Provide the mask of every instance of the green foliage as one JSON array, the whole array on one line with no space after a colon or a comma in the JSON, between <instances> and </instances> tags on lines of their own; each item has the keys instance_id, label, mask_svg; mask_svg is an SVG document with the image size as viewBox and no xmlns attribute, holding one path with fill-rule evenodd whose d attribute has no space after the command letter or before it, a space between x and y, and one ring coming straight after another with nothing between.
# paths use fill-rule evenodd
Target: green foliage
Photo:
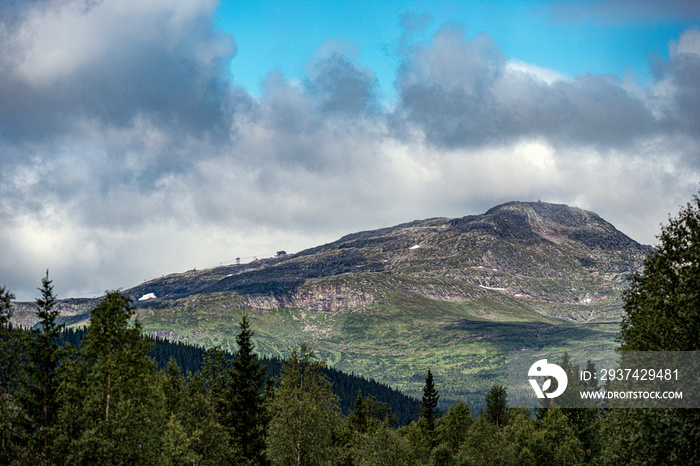
<instances>
[{"instance_id":1,"label":"green foliage","mask_svg":"<svg viewBox=\"0 0 700 466\"><path fill-rule=\"evenodd\" d=\"M486 419L497 427L502 427L506 425L508 421L508 417L507 392L504 386L497 384L492 386L492 387L485 397L486 409L485 413Z\"/></svg>"},{"instance_id":2,"label":"green foliage","mask_svg":"<svg viewBox=\"0 0 700 466\"><path fill-rule=\"evenodd\" d=\"M514 464L525 466L538 466L536 453L541 453L536 441L539 429L542 425L537 425L532 419L528 410L520 409L512 409L510 415L510 419L508 425L498 432L506 439L513 456Z\"/></svg>"},{"instance_id":3,"label":"green foliage","mask_svg":"<svg viewBox=\"0 0 700 466\"><path fill-rule=\"evenodd\" d=\"M643 272L635 275L623 297L625 304L619 340L621 351L700 351L700 198L694 196L693 200L684 207L676 218L671 218L659 235L660 245L646 257ZM602 433L606 440L602 457L607 464L633 464L637 463L664 464L700 464L700 411L695 409L616 409L605 414Z\"/></svg>"},{"instance_id":4,"label":"green foliage","mask_svg":"<svg viewBox=\"0 0 700 466\"><path fill-rule=\"evenodd\" d=\"M417 464L427 462L433 445L433 432L429 430L426 419L421 416L419 419L402 428L399 432L407 440L411 454Z\"/></svg>"},{"instance_id":5,"label":"green foliage","mask_svg":"<svg viewBox=\"0 0 700 466\"><path fill-rule=\"evenodd\" d=\"M460 402L451 407L436 423L436 431L438 443L446 445L455 455L460 453L462 444L473 421L471 411L468 404Z\"/></svg>"},{"instance_id":6,"label":"green foliage","mask_svg":"<svg viewBox=\"0 0 700 466\"><path fill-rule=\"evenodd\" d=\"M36 299L38 324L31 332L27 348L27 375L20 397L20 403L22 407L24 424L24 440L28 455L45 464L51 460L50 444L51 446L50 431L56 423L58 407L58 382L59 348L58 341L63 325L57 322L59 312L55 308L56 300L47 269L46 275L42 280L41 297Z\"/></svg>"},{"instance_id":7,"label":"green foliage","mask_svg":"<svg viewBox=\"0 0 700 466\"><path fill-rule=\"evenodd\" d=\"M550 407L571 406L570 408L561 408L561 412L565 415L576 437L582 444L584 461L589 462L598 456L602 447L601 440L600 406L593 400L580 400L579 392L589 390L598 390L598 384L596 378L589 381L582 381L579 375L579 366L572 363L567 351L557 363L566 373L568 380L567 391L557 398L542 400L542 407L539 411L539 419L543 418ZM595 373L595 364L589 359L585 370Z\"/></svg>"},{"instance_id":8,"label":"green foliage","mask_svg":"<svg viewBox=\"0 0 700 466\"><path fill-rule=\"evenodd\" d=\"M188 446L194 463L201 465L207 465L216 466L228 463L233 455L229 447L231 443L227 431L217 420L216 413L212 411L211 398L210 392L201 372L196 372L187 380L182 408L179 414L179 418L187 436Z\"/></svg>"},{"instance_id":9,"label":"green foliage","mask_svg":"<svg viewBox=\"0 0 700 466\"><path fill-rule=\"evenodd\" d=\"M622 320L620 336L620 349L624 351L700 351L700 198L696 197L682 209L677 218L671 218L668 225L664 226L659 237L660 245L648 255L644 263L644 271L633 276L629 289L623 294L625 313Z\"/></svg>"},{"instance_id":10,"label":"green foliage","mask_svg":"<svg viewBox=\"0 0 700 466\"><path fill-rule=\"evenodd\" d=\"M0 286L0 327L5 327L9 322L9 320L12 314L11 305L12 300L16 297L12 293L7 290L5 286Z\"/></svg>"},{"instance_id":11,"label":"green foliage","mask_svg":"<svg viewBox=\"0 0 700 466\"><path fill-rule=\"evenodd\" d=\"M503 433L499 431L495 424L491 422L484 416L479 416L477 420L473 423L468 432L459 458L461 462L471 465L490 465L494 464L507 465L511 465L516 464L515 446L506 439Z\"/></svg>"},{"instance_id":12,"label":"green foliage","mask_svg":"<svg viewBox=\"0 0 700 466\"><path fill-rule=\"evenodd\" d=\"M21 438L17 429L20 421L21 412L15 401L18 394L18 390L22 382L26 365L25 350L26 333L12 328L9 322L9 318L12 314L11 307L14 296L3 285L0 289L0 464L7 464L19 454L20 442Z\"/></svg>"},{"instance_id":13,"label":"green foliage","mask_svg":"<svg viewBox=\"0 0 700 466\"><path fill-rule=\"evenodd\" d=\"M60 413L61 425L60 441L63 445L63 461L80 464L159 464L165 421L165 399L160 378L154 363L148 356L150 344L141 337L141 328L139 322L129 323L135 308L129 297L117 292L110 292L93 309L89 329L81 345L78 357L66 367L61 385L62 404Z\"/></svg>"},{"instance_id":14,"label":"green foliage","mask_svg":"<svg viewBox=\"0 0 700 466\"><path fill-rule=\"evenodd\" d=\"M603 451L600 456L603 464L617 465L640 464L700 464L700 457L698 453L700 434L700 416L697 409L615 409L607 412L603 419L602 435L605 440Z\"/></svg>"},{"instance_id":15,"label":"green foliage","mask_svg":"<svg viewBox=\"0 0 700 466\"><path fill-rule=\"evenodd\" d=\"M321 372L322 362L314 360L314 354L303 343L299 351L293 350L290 357L284 365L278 386L274 391L274 396L270 404L272 418L269 426L268 451L273 464L286 465L312 465L333 464L338 460L341 447L335 441L341 429L341 419L338 404L338 397L332 392L330 382Z\"/></svg>"},{"instance_id":16,"label":"green foliage","mask_svg":"<svg viewBox=\"0 0 700 466\"><path fill-rule=\"evenodd\" d=\"M557 408L548 410L540 424L540 428L535 431L530 445L530 449L534 454L537 464L544 465L581 464L584 458L582 453L583 447L581 443L577 438L573 429L569 423L567 417Z\"/></svg>"},{"instance_id":17,"label":"green foliage","mask_svg":"<svg viewBox=\"0 0 700 466\"><path fill-rule=\"evenodd\" d=\"M226 389L230 382L229 362L227 360L225 354L218 345L207 350L204 357L202 371L207 390L209 405L212 416L222 425L226 415L226 404L225 395Z\"/></svg>"},{"instance_id":18,"label":"green foliage","mask_svg":"<svg viewBox=\"0 0 700 466\"><path fill-rule=\"evenodd\" d=\"M435 387L430 369L428 370L423 391L423 395L421 401L421 414L427 422L427 426L429 430L433 431L435 421L439 413L437 407L439 399L438 391Z\"/></svg>"},{"instance_id":19,"label":"green foliage","mask_svg":"<svg viewBox=\"0 0 700 466\"><path fill-rule=\"evenodd\" d=\"M373 466L377 465L388 466L403 466L411 464L413 459L409 442L405 436L401 436L398 432L385 422L381 422L376 424L371 431L358 435L353 453L354 464L361 466Z\"/></svg>"},{"instance_id":20,"label":"green foliage","mask_svg":"<svg viewBox=\"0 0 700 466\"><path fill-rule=\"evenodd\" d=\"M535 421L523 412L512 413L508 425L502 428L498 428L484 416L480 416L470 428L459 459L466 464L481 465L493 464L508 465L529 465L533 466L548 465L571 465L583 463L582 447L563 413L557 409L547 410L542 421Z\"/></svg>"},{"instance_id":21,"label":"green foliage","mask_svg":"<svg viewBox=\"0 0 700 466\"><path fill-rule=\"evenodd\" d=\"M369 395L363 398L361 390L359 390L354 404L354 408L349 414L348 419L349 427L354 430L360 433L366 433L370 427L374 426L379 423L385 423L394 428L398 426L398 418L394 416L391 408L389 404L378 401L373 395Z\"/></svg>"},{"instance_id":22,"label":"green foliage","mask_svg":"<svg viewBox=\"0 0 700 466\"><path fill-rule=\"evenodd\" d=\"M262 365L254 351L254 345L252 341L253 333L245 313L240 322L240 331L236 338L238 347L229 376L230 383L225 396L226 408L225 425L229 430L229 434L236 444L236 448L240 451L243 459L254 464L265 464L267 460L265 454L265 441L269 419L268 412L265 405L263 390L268 381L267 366Z\"/></svg>"},{"instance_id":23,"label":"green foliage","mask_svg":"<svg viewBox=\"0 0 700 466\"><path fill-rule=\"evenodd\" d=\"M367 407L365 405L361 390L359 390L354 405L354 409L350 413L348 419L349 427L354 430L362 434L366 433L368 428L368 418L369 416Z\"/></svg>"},{"instance_id":24,"label":"green foliage","mask_svg":"<svg viewBox=\"0 0 700 466\"><path fill-rule=\"evenodd\" d=\"M168 363L164 376L163 385L163 389L166 400L166 410L169 415L178 414L182 409L182 405L184 401L184 381L179 367L175 359L171 358Z\"/></svg>"},{"instance_id":25,"label":"green foliage","mask_svg":"<svg viewBox=\"0 0 700 466\"><path fill-rule=\"evenodd\" d=\"M447 445L443 444L440 444L431 451L429 462L428 464L431 466L449 466L458 465L457 460L451 448Z\"/></svg>"},{"instance_id":26,"label":"green foliage","mask_svg":"<svg viewBox=\"0 0 700 466\"><path fill-rule=\"evenodd\" d=\"M196 454L191 447L191 442L184 427L175 414L171 414L169 419L165 427L163 439L163 456L161 460L163 465L168 466L185 466L195 464L201 464L201 456Z\"/></svg>"}]
</instances>

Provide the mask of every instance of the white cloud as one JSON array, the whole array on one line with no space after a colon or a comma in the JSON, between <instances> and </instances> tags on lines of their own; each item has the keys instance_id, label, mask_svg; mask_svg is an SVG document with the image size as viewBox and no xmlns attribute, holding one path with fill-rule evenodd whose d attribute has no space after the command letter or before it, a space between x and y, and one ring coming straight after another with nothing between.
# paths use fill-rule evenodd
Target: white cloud
<instances>
[{"instance_id":1,"label":"white cloud","mask_svg":"<svg viewBox=\"0 0 700 466\"><path fill-rule=\"evenodd\" d=\"M683 54L689 54L700 55L700 29L692 28L685 31L681 36L678 42L672 41L669 45L670 54L675 56Z\"/></svg>"},{"instance_id":2,"label":"white cloud","mask_svg":"<svg viewBox=\"0 0 700 466\"><path fill-rule=\"evenodd\" d=\"M106 0L83 12L75 1L41 2L19 19L19 26L0 33L1 67L0 108L0 239L5 246L0 281L22 299L31 299L46 268L50 268L60 296L99 294L107 288L127 287L163 274L210 266L239 257L262 256L282 249L292 252L333 240L347 233L435 216L456 217L483 212L496 204L515 199L563 202L594 210L639 241L652 242L659 225L697 190L700 171L696 67L697 30L687 30L671 48L671 56L658 71L659 78L646 89L596 75L566 78L553 71L507 57L487 34L467 38L459 27L444 28L428 42L406 49L397 76L398 98L391 109L378 101L373 71L356 62L352 44L334 42L321 47L304 80L294 82L273 71L264 82L262 96L254 98L228 81L227 64L235 52L233 38L214 31L211 17L215 2L147 2Z\"/></svg>"},{"instance_id":3,"label":"white cloud","mask_svg":"<svg viewBox=\"0 0 700 466\"><path fill-rule=\"evenodd\" d=\"M569 80L569 78L562 74L554 70L541 67L516 59L509 59L506 64L506 70L512 72L525 73L549 85L550 85L556 81L562 81Z\"/></svg>"}]
</instances>

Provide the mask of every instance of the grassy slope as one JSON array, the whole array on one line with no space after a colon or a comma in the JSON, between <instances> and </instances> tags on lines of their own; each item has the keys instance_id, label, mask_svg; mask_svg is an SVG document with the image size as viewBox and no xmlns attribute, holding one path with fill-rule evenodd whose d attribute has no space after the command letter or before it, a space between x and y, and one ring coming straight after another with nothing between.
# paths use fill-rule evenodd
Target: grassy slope
<instances>
[{"instance_id":1,"label":"grassy slope","mask_svg":"<svg viewBox=\"0 0 700 466\"><path fill-rule=\"evenodd\" d=\"M350 275L321 280L356 284L363 287L372 287L380 298L368 306L334 312L313 312L301 309L281 309L249 315L254 331L256 348L263 355L285 357L290 349L306 341L330 366L377 380L415 396L420 394L428 367L436 377L444 404L462 400L479 403L485 392L495 382L505 383L506 371L505 361L509 351L532 349L549 351L557 357L565 350L583 355L595 351L612 349L618 326L599 322L578 324L541 314L550 310L552 314L589 312L603 314L619 307L619 299L613 299L589 305L559 305L534 302L510 296L497 291L475 288L471 299L448 301L430 299L418 293L407 292L405 279L390 279L379 274L374 281ZM244 311L238 306L240 296L229 291L183 298L159 308L143 307L138 314L147 332L209 346L216 345L233 350L240 317Z\"/></svg>"}]
</instances>

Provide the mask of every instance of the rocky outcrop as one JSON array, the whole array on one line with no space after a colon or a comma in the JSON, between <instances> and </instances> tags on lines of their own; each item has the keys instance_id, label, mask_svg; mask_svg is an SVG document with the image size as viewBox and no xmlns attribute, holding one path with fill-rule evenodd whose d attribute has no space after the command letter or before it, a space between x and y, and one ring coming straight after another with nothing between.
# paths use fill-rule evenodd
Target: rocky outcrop
<instances>
[{"instance_id":1,"label":"rocky outcrop","mask_svg":"<svg viewBox=\"0 0 700 466\"><path fill-rule=\"evenodd\" d=\"M243 296L242 307L255 312L264 312L282 308L291 309L303 309L308 311L329 312L335 312L341 310L358 308L366 306L373 302L373 295L356 288L339 285L319 284L312 284L300 288L291 293L276 296L255 294Z\"/></svg>"}]
</instances>

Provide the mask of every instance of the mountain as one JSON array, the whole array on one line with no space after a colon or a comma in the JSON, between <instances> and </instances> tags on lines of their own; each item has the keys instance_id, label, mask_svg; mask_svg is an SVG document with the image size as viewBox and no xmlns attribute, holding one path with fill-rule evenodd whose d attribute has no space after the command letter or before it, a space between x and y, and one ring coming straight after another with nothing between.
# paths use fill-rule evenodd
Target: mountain
<instances>
[{"instance_id":1,"label":"mountain","mask_svg":"<svg viewBox=\"0 0 700 466\"><path fill-rule=\"evenodd\" d=\"M233 349L239 315L247 310L254 329L256 348L265 356L285 357L289 349L305 341L332 366L381 381L416 396L430 367L444 402L479 396L493 381L503 377L506 352L531 348L558 350L580 347L583 353L613 347L621 310L620 296L629 275L640 269L650 247L635 242L596 214L575 207L539 202L508 202L483 213L455 219L434 218L348 235L334 242L296 253L235 265L169 275L126 290L139 304L139 318L148 332L158 336ZM89 302L63 303L73 324L84 322Z\"/></svg>"}]
</instances>

